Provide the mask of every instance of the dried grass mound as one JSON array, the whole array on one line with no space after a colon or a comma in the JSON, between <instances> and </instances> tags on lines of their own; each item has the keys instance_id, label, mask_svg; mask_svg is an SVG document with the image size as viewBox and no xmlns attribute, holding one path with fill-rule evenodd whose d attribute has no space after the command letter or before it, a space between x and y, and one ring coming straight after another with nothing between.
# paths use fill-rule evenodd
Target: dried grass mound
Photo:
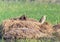
<instances>
[{"instance_id":1,"label":"dried grass mound","mask_svg":"<svg viewBox=\"0 0 60 42\"><path fill-rule=\"evenodd\" d=\"M15 18L14 20L14 18L9 20L5 20L2 25L3 25L3 34L4 38L19 38L17 39L22 38L34 38L47 37L51 37L53 31L52 26L53 25L51 25L46 22L44 23L42 22L44 24L40 24L42 23L40 22L35 20L36 19L31 19L24 16L23 16L19 18Z\"/></svg>"},{"instance_id":2,"label":"dried grass mound","mask_svg":"<svg viewBox=\"0 0 60 42\"><path fill-rule=\"evenodd\" d=\"M54 36L56 36L60 41L60 24L57 24L53 26L55 32Z\"/></svg>"},{"instance_id":3,"label":"dried grass mound","mask_svg":"<svg viewBox=\"0 0 60 42\"><path fill-rule=\"evenodd\" d=\"M52 34L54 32L53 27L53 25L47 22L43 23L40 27L40 28L43 33Z\"/></svg>"}]
</instances>

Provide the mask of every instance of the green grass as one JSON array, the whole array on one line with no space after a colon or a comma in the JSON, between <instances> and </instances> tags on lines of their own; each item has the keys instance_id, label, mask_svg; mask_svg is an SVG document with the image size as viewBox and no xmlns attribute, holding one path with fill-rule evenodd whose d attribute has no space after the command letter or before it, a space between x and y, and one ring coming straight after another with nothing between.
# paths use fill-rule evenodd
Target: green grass
<instances>
[{"instance_id":1,"label":"green grass","mask_svg":"<svg viewBox=\"0 0 60 42\"><path fill-rule=\"evenodd\" d=\"M58 42L60 41L55 38L54 39L46 38L42 38L40 39L19 39L13 40L12 38L11 42ZM4 39L3 41L1 40L0 42L4 42ZM11 41L9 39L6 41Z\"/></svg>"},{"instance_id":2,"label":"green grass","mask_svg":"<svg viewBox=\"0 0 60 42\"><path fill-rule=\"evenodd\" d=\"M31 18L34 18L38 20L42 17L40 16L47 15L47 20L45 20L53 24L56 24L60 22L60 18L59 20L60 16L60 5L58 4L42 4L30 3L32 4L28 3L5 3L1 2L0 5L0 24L3 20L15 17L18 17L24 14Z\"/></svg>"},{"instance_id":3,"label":"green grass","mask_svg":"<svg viewBox=\"0 0 60 42\"><path fill-rule=\"evenodd\" d=\"M0 22L1 24L3 20L15 17L18 17L24 14L31 18L33 18L38 20L42 17L40 16L46 15L47 16L47 20L46 21L51 23L54 24L60 23L60 5L58 4L45 4L31 3L7 3L3 2L5 3L1 2L0 3ZM49 40L48 42L50 42ZM1 39L0 41L1 42ZM43 42L44 42L44 41L43 40Z\"/></svg>"}]
</instances>

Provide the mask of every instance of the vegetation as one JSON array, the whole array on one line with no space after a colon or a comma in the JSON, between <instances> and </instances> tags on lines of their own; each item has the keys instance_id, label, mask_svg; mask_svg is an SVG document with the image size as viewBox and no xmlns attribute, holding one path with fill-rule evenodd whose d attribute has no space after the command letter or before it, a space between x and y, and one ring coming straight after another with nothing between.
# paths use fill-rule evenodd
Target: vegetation
<instances>
[{"instance_id":1,"label":"vegetation","mask_svg":"<svg viewBox=\"0 0 60 42\"><path fill-rule=\"evenodd\" d=\"M60 0L0 0L0 1L5 2L34 2L45 3L60 3Z\"/></svg>"},{"instance_id":2,"label":"vegetation","mask_svg":"<svg viewBox=\"0 0 60 42\"><path fill-rule=\"evenodd\" d=\"M24 14L28 16L29 17L34 18L38 20L39 20L41 16L46 15L47 15L47 21L52 23L55 24L59 23L60 21L59 17L60 19L60 5L58 4L44 4L30 3L0 3L0 24L3 20L15 17L18 17Z\"/></svg>"},{"instance_id":3,"label":"vegetation","mask_svg":"<svg viewBox=\"0 0 60 42\"><path fill-rule=\"evenodd\" d=\"M42 3L44 4L34 3L27 3L29 2L25 3L20 2L22 3L14 3L16 2L12 3L0 2L0 22L1 24L3 20L8 19L15 17L18 17L24 14L28 16L29 17L39 20L41 17L41 16L46 15L47 17L47 21L53 24L55 24L60 23L60 5L58 4L46 4ZM43 42L44 42L44 41L43 40ZM50 41L49 40L49 42L50 42Z\"/></svg>"}]
</instances>

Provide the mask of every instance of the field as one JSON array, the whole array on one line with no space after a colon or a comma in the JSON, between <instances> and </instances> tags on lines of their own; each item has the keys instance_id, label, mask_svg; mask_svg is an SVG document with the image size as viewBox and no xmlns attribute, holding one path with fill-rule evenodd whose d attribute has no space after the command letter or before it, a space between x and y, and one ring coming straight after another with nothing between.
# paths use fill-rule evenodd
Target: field
<instances>
[{"instance_id":1,"label":"field","mask_svg":"<svg viewBox=\"0 0 60 42\"><path fill-rule=\"evenodd\" d=\"M39 20L41 16L46 15L47 17L47 21L53 24L56 24L60 22L60 18L59 20L60 16L60 5L58 4L46 4L32 3L5 3L1 2L0 5L0 24L3 20L15 17L18 17L24 14L28 16L29 17L34 18L38 20Z\"/></svg>"},{"instance_id":2,"label":"field","mask_svg":"<svg viewBox=\"0 0 60 42\"><path fill-rule=\"evenodd\" d=\"M60 5L58 4L46 4L32 3L7 3L3 2L5 3L1 2L0 3L0 22L1 24L3 20L8 19L15 17L18 17L25 14L26 15L31 18L33 18L38 20L42 17L40 16L46 15L47 16L47 20L45 21L52 23L50 24L55 24L60 23Z\"/></svg>"}]
</instances>

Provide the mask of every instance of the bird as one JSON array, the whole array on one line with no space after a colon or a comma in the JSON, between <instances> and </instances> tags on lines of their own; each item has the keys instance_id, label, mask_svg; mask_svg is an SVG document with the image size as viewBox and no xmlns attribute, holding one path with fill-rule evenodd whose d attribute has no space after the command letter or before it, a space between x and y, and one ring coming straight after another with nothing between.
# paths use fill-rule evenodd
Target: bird
<instances>
[{"instance_id":1,"label":"bird","mask_svg":"<svg viewBox=\"0 0 60 42\"><path fill-rule=\"evenodd\" d=\"M21 20L26 20L27 16L23 15L18 19Z\"/></svg>"},{"instance_id":2,"label":"bird","mask_svg":"<svg viewBox=\"0 0 60 42\"><path fill-rule=\"evenodd\" d=\"M44 15L44 17L43 15L39 21L42 25L44 23L46 19L46 15Z\"/></svg>"}]
</instances>

